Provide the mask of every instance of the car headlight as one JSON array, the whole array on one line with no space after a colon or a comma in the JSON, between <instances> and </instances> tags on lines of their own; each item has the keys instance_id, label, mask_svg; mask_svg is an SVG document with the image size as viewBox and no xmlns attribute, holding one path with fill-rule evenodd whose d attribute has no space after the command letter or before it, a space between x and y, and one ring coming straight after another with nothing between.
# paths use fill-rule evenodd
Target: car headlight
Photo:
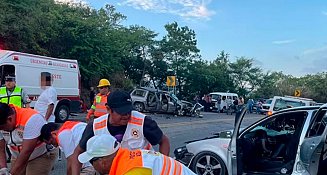
<instances>
[{"instance_id":1,"label":"car headlight","mask_svg":"<svg viewBox=\"0 0 327 175\"><path fill-rule=\"evenodd\" d=\"M176 158L177 159L181 159L184 155L184 154L188 152L186 146L184 146L182 147L177 148L174 150L174 154Z\"/></svg>"},{"instance_id":2,"label":"car headlight","mask_svg":"<svg viewBox=\"0 0 327 175\"><path fill-rule=\"evenodd\" d=\"M182 163L186 165L188 165L191 159L194 155L194 154L188 152L187 148L185 147L187 146L183 146L183 147L176 148L174 151L175 159Z\"/></svg>"}]
</instances>

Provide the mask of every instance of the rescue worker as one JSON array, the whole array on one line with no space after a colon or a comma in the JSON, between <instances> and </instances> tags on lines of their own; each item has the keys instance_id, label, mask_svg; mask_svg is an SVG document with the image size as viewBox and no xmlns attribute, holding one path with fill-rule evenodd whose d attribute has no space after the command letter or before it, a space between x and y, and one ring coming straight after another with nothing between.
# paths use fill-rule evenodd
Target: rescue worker
<instances>
[{"instance_id":1,"label":"rescue worker","mask_svg":"<svg viewBox=\"0 0 327 175\"><path fill-rule=\"evenodd\" d=\"M8 104L13 104L19 107L24 107L29 108L31 100L30 101L29 97L25 91L21 88L17 86L16 87L15 75L7 75L5 78L5 87L1 87L0 90L0 102ZM8 157L7 162L10 162L11 156L11 154L8 147L6 147L6 150L8 154Z\"/></svg>"},{"instance_id":2,"label":"rescue worker","mask_svg":"<svg viewBox=\"0 0 327 175\"><path fill-rule=\"evenodd\" d=\"M16 85L15 76L13 75L9 75L5 77L5 87L1 87L0 90L0 102L9 104L13 104L16 106L20 107L24 107L29 108L31 100L29 98L26 92L21 88L17 86Z\"/></svg>"},{"instance_id":3,"label":"rescue worker","mask_svg":"<svg viewBox=\"0 0 327 175\"><path fill-rule=\"evenodd\" d=\"M123 148L127 148L131 150L138 149L152 149L152 145L159 145L159 150L162 154L169 155L170 145L168 137L164 134L158 126L156 122L149 117L143 114L136 111L132 111L133 107L131 98L129 94L123 91L115 91L108 96L107 103L106 107L109 113L96 119L92 122L89 122L84 132L79 144L76 148L74 154L75 158L74 159L75 161L73 171L74 175L79 173L81 165L77 160L78 155L85 151L87 147L87 141L95 135L106 134L114 136L121 143Z\"/></svg>"},{"instance_id":4,"label":"rescue worker","mask_svg":"<svg viewBox=\"0 0 327 175\"><path fill-rule=\"evenodd\" d=\"M119 175L185 175L196 175L192 171L185 166L179 162L169 157L154 151L148 150L130 150L121 148L120 143L112 136L107 134L103 134L94 136L88 140L87 145L87 150L83 153L78 156L78 160L82 163L91 162L94 167L100 174Z\"/></svg>"},{"instance_id":5,"label":"rescue worker","mask_svg":"<svg viewBox=\"0 0 327 175\"><path fill-rule=\"evenodd\" d=\"M10 104L0 103L0 168L2 172L6 171L9 173L5 160L5 147L8 143L12 154L10 174L15 175L30 175L43 174L45 175L50 174L51 169L55 162L58 152L57 148L50 151L48 151L45 143L38 140L42 126L47 123L44 117L31 108L20 108L16 106Z\"/></svg>"},{"instance_id":6,"label":"rescue worker","mask_svg":"<svg viewBox=\"0 0 327 175\"><path fill-rule=\"evenodd\" d=\"M61 125L56 123L50 123L46 124L42 127L41 132L40 140L45 142L48 144L54 145L56 147L60 146L61 149L64 153L67 160L67 174L70 175L72 172L72 155L82 136L84 130L87 124L82 122L74 121L66 121L65 123ZM89 162L85 162L82 167L80 174L81 175L94 175L95 171L91 164Z\"/></svg>"},{"instance_id":7,"label":"rescue worker","mask_svg":"<svg viewBox=\"0 0 327 175\"><path fill-rule=\"evenodd\" d=\"M103 115L107 114L106 106L105 105L107 102L107 97L110 93L110 84L109 80L105 79L101 79L99 82L99 85L97 86L99 89L99 93L95 96L93 104L89 110L87 115L86 118L87 122L91 121L94 119L92 118L97 118Z\"/></svg>"}]
</instances>

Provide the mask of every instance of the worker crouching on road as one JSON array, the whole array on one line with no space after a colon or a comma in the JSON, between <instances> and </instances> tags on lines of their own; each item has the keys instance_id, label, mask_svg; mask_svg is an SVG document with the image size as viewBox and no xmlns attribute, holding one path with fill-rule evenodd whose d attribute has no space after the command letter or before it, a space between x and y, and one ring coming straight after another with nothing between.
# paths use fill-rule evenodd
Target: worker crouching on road
<instances>
[{"instance_id":1,"label":"worker crouching on road","mask_svg":"<svg viewBox=\"0 0 327 175\"><path fill-rule=\"evenodd\" d=\"M93 104L89 110L88 115L87 113L86 120L87 122L91 121L95 118L97 118L103 115L107 114L107 110L105 105L107 102L107 98L110 93L110 84L109 80L105 79L101 79L99 82L99 85L97 86L99 89L99 93L95 96Z\"/></svg>"},{"instance_id":2,"label":"worker crouching on road","mask_svg":"<svg viewBox=\"0 0 327 175\"><path fill-rule=\"evenodd\" d=\"M107 134L103 134L94 136L88 140L87 145L87 150L83 153L78 156L78 160L82 163L91 162L94 167L100 174L119 175L195 175L194 173L182 164L171 158L160 153L149 150L139 150L141 149L134 150L122 149L120 143L112 136Z\"/></svg>"},{"instance_id":3,"label":"worker crouching on road","mask_svg":"<svg viewBox=\"0 0 327 175\"><path fill-rule=\"evenodd\" d=\"M6 144L9 145L11 153L12 153L10 174L15 175L45 175L49 174L54 164L57 157L58 151L57 149L47 150L45 143L38 140L42 126L47 123L43 116L36 111L30 108L21 108L3 103L0 103L0 169L0 174L7 174L10 172L7 168L6 161L5 148Z\"/></svg>"},{"instance_id":4,"label":"worker crouching on road","mask_svg":"<svg viewBox=\"0 0 327 175\"><path fill-rule=\"evenodd\" d=\"M64 153L67 160L67 174L70 175L72 172L72 160L74 151L80 140L82 136L82 134L87 124L82 122L72 121L66 121L65 123L61 125L56 123L50 123L46 124L42 127L41 132L40 140L53 145L56 147L60 146L61 149ZM80 175L94 175L95 171L91 164L89 162L85 162L82 166L81 170Z\"/></svg>"},{"instance_id":5,"label":"worker crouching on road","mask_svg":"<svg viewBox=\"0 0 327 175\"><path fill-rule=\"evenodd\" d=\"M159 144L159 150L162 154L169 155L170 145L168 137L164 134L158 126L156 122L149 117L143 114L133 110L132 102L131 98L129 94L123 91L115 91L108 96L107 103L106 107L109 113L96 119L92 122L89 122L84 132L79 145L75 150L74 155L76 156L73 170L73 174L77 175L80 169L81 165L78 161L77 156L83 152L87 149L87 141L95 135L105 134L114 136L117 140L117 141L121 143L122 147L130 150L141 149L152 149L152 145L156 145Z\"/></svg>"}]
</instances>

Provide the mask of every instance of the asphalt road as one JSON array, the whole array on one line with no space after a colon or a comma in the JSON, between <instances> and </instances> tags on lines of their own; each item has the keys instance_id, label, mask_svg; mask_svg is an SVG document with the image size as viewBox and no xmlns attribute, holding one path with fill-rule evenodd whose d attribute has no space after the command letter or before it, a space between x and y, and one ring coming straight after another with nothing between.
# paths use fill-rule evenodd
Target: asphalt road
<instances>
[{"instance_id":1,"label":"asphalt road","mask_svg":"<svg viewBox=\"0 0 327 175\"><path fill-rule=\"evenodd\" d=\"M169 137L171 145L170 156L173 157L173 152L175 148L185 145L184 142L192 140L200 139L205 138L210 136L214 133L221 131L233 129L234 125L234 115L227 115L224 113L214 113L202 112L203 118L199 118L182 116L175 116L164 114L146 114L152 117L158 124L165 134ZM66 161L62 155L63 159L57 162L51 175L62 175L66 174ZM244 124L240 127L245 127L264 117L263 115L253 114L247 114L244 119ZM83 121L85 118L85 113L80 115L74 116L70 119ZM156 146L155 149L159 149Z\"/></svg>"}]
</instances>

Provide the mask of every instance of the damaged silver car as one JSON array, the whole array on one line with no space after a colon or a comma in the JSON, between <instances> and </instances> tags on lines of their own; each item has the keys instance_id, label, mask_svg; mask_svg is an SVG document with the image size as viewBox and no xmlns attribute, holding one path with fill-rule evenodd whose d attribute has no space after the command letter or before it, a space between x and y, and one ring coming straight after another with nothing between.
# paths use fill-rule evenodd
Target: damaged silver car
<instances>
[{"instance_id":1,"label":"damaged silver car","mask_svg":"<svg viewBox=\"0 0 327 175\"><path fill-rule=\"evenodd\" d=\"M322 175L327 173L327 143L326 139L327 131L327 114L326 116L327 104L320 107L301 107L283 110L276 113L269 117L264 118L244 129L240 130L240 127L247 109L243 109L241 116L236 122L236 126L233 131L222 132L210 138L189 142L183 147L177 148L174 152L176 159L190 167L197 174L219 175L260 174L277 174L300 175Z\"/></svg>"},{"instance_id":2,"label":"damaged silver car","mask_svg":"<svg viewBox=\"0 0 327 175\"><path fill-rule=\"evenodd\" d=\"M135 88L130 94L131 96L134 109L140 112L148 112L169 113L179 115L184 116L182 115L201 117L200 112L203 107L200 103L193 104L187 101L179 100L176 95L173 94L168 92L150 88Z\"/></svg>"}]
</instances>

